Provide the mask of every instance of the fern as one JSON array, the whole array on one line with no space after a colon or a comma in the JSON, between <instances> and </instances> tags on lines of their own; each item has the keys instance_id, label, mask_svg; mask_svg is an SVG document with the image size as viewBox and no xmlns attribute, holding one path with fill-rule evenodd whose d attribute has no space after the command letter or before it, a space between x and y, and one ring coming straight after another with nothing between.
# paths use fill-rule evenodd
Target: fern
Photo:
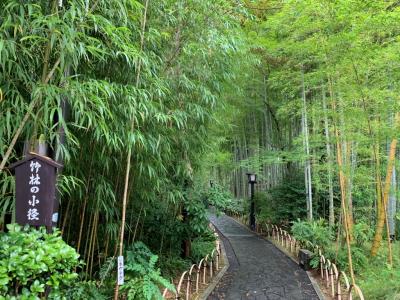
<instances>
[{"instance_id":1,"label":"fern","mask_svg":"<svg viewBox=\"0 0 400 300\"><path fill-rule=\"evenodd\" d=\"M111 272L115 269L116 261L115 257L109 257L111 258L107 258L106 262L102 265L99 273L100 283L99 285L102 286L104 281L108 278Z\"/></svg>"},{"instance_id":2,"label":"fern","mask_svg":"<svg viewBox=\"0 0 400 300\"><path fill-rule=\"evenodd\" d=\"M126 277L126 284L121 289L121 291L125 292L128 300L140 300L145 299L149 300L156 299L163 299L160 291L160 287L169 289L173 291L174 289L173 285L169 283L169 281L161 276L160 269L156 267L158 256L153 254L143 243L139 242L133 245L132 249L128 250L126 254L126 263L125 267Z\"/></svg>"},{"instance_id":3,"label":"fern","mask_svg":"<svg viewBox=\"0 0 400 300\"><path fill-rule=\"evenodd\" d=\"M103 295L94 281L78 281L74 287L69 289L66 295L66 299L77 300L95 299L98 300L105 300L108 298L104 295Z\"/></svg>"},{"instance_id":4,"label":"fern","mask_svg":"<svg viewBox=\"0 0 400 300\"><path fill-rule=\"evenodd\" d=\"M154 285L150 277L146 275L145 277L144 275L143 286L143 293L146 299L151 300L153 296L153 294L156 294L154 289Z\"/></svg>"}]
</instances>

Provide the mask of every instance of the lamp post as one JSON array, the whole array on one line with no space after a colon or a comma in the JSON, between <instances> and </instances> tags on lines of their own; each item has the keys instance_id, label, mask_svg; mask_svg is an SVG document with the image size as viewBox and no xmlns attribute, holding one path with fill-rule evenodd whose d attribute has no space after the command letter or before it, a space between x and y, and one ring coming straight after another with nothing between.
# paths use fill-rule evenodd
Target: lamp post
<instances>
[{"instance_id":1,"label":"lamp post","mask_svg":"<svg viewBox=\"0 0 400 300\"><path fill-rule=\"evenodd\" d=\"M258 182L256 181L257 177L256 174L251 173L247 173L248 178L248 182L250 186L250 198L251 202L250 207L250 229L254 231L255 231L256 224L255 223L255 212L254 193L254 185Z\"/></svg>"}]
</instances>

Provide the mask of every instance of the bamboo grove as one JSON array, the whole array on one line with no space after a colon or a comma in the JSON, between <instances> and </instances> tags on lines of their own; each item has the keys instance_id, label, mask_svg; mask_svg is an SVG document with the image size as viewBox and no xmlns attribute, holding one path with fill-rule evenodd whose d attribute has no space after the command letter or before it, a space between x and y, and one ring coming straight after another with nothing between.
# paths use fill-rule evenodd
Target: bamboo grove
<instances>
[{"instance_id":1,"label":"bamboo grove","mask_svg":"<svg viewBox=\"0 0 400 300\"><path fill-rule=\"evenodd\" d=\"M389 277L375 275L383 268L398 268L397 244L389 241L397 237L399 228L398 217L398 154L397 143L399 128L399 36L398 23L400 15L397 1L341 1L307 0L303 1L257 1L247 4L256 18L245 23L244 28L254 61L241 67L243 75L239 84L242 88L242 95L233 95L228 117L234 125L228 129L215 127L216 134L224 134L226 138L217 143L218 155L209 158L212 176L228 184L237 198L248 199L246 172L251 171L258 174L258 219L286 224L300 218L318 221L322 217L331 228L335 242L332 258L336 261L343 248L353 281L370 266L375 269L362 278L370 277L368 284L382 290L381 298L391 293L387 289L399 290L393 279L394 270ZM356 267L356 275L351 269L353 264L365 265L361 269ZM383 282L385 277L391 284ZM366 237L361 243L360 236Z\"/></svg>"},{"instance_id":2,"label":"bamboo grove","mask_svg":"<svg viewBox=\"0 0 400 300\"><path fill-rule=\"evenodd\" d=\"M128 253L148 255L146 247L159 256L158 264L164 277L173 278L176 270L185 269L188 259L196 260L211 239L207 230L206 199L222 210L248 211L248 188L246 173L252 171L258 174L256 205L257 220L288 225L300 218L316 228L322 224L328 228L333 257L349 269L353 281L364 280L363 289L369 296L367 276L399 294L399 287L391 284L400 278L398 244L394 241L398 234L398 159L397 141L400 123L399 76L400 6L397 1L371 0L259 0L251 1L221 0L67 0L37 1L1 0L0 5L0 228L15 220L14 204L15 182L7 166L43 145L47 145L47 155L65 166L58 175L59 220L57 224L63 239L80 254L79 279L94 293L104 290L107 298L152 299L151 294L133 294L139 284L134 278L120 290L115 281L116 257ZM146 278L168 286L154 269ZM385 282L380 281L368 266L381 270ZM208 190L208 180L213 180L216 188ZM150 255L151 269L157 259ZM145 264L131 267L139 272Z\"/></svg>"},{"instance_id":3,"label":"bamboo grove","mask_svg":"<svg viewBox=\"0 0 400 300\"><path fill-rule=\"evenodd\" d=\"M143 241L153 252L165 257L159 261L168 270L180 269L168 261L180 260L182 240L187 239L188 225L181 221L182 206L194 196L201 201L198 195L189 192L198 181L194 176L207 146L207 128L215 118L214 113L225 101L218 99L233 77L234 58L239 52L240 45L238 16L244 15L244 10L226 1L134 1L130 0L100 1L77 0L61 1L26 1L9 0L0 2L0 127L1 189L0 206L2 226L13 219L15 185L13 177L6 167L40 144L48 145L48 155L65 165L59 176L60 218L58 224L64 240L78 251L82 260L81 274L82 280L105 278L115 270L115 258L136 241ZM206 230L205 212L201 211L200 220L194 227L196 231ZM114 275L108 292L113 292ZM117 285L114 298L119 298Z\"/></svg>"}]
</instances>

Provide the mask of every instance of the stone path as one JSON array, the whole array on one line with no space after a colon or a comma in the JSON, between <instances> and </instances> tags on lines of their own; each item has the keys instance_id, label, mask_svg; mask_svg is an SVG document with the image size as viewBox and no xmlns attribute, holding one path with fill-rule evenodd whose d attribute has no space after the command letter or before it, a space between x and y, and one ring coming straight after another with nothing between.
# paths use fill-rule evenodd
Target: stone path
<instances>
[{"instance_id":1,"label":"stone path","mask_svg":"<svg viewBox=\"0 0 400 300\"><path fill-rule=\"evenodd\" d=\"M298 300L315 300L319 299L305 271L279 250L274 245L250 231L245 227L229 217L224 215L217 217L214 215L210 215L210 219L220 233L230 264L229 268L207 300L218 300L222 299L231 300L262 300L266 299L271 300L289 299Z\"/></svg>"}]
</instances>

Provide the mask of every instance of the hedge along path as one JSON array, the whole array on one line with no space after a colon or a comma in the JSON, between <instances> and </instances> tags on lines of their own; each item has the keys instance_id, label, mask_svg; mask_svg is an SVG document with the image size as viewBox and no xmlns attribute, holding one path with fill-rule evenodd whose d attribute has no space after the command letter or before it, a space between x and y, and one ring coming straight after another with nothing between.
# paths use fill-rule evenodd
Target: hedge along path
<instances>
[{"instance_id":1,"label":"hedge along path","mask_svg":"<svg viewBox=\"0 0 400 300\"><path fill-rule=\"evenodd\" d=\"M214 226L210 222L209 226L216 236L216 240L215 247L210 254L208 254L197 264L193 264L190 269L183 272L179 278L179 280L175 286L175 290L172 296L169 290L165 288L162 295L164 299L183 299L187 300L192 299L192 296L196 295L198 298L201 287L204 287L211 283L214 277L217 275L220 268L221 247L218 234L217 234Z\"/></svg>"}]
</instances>

